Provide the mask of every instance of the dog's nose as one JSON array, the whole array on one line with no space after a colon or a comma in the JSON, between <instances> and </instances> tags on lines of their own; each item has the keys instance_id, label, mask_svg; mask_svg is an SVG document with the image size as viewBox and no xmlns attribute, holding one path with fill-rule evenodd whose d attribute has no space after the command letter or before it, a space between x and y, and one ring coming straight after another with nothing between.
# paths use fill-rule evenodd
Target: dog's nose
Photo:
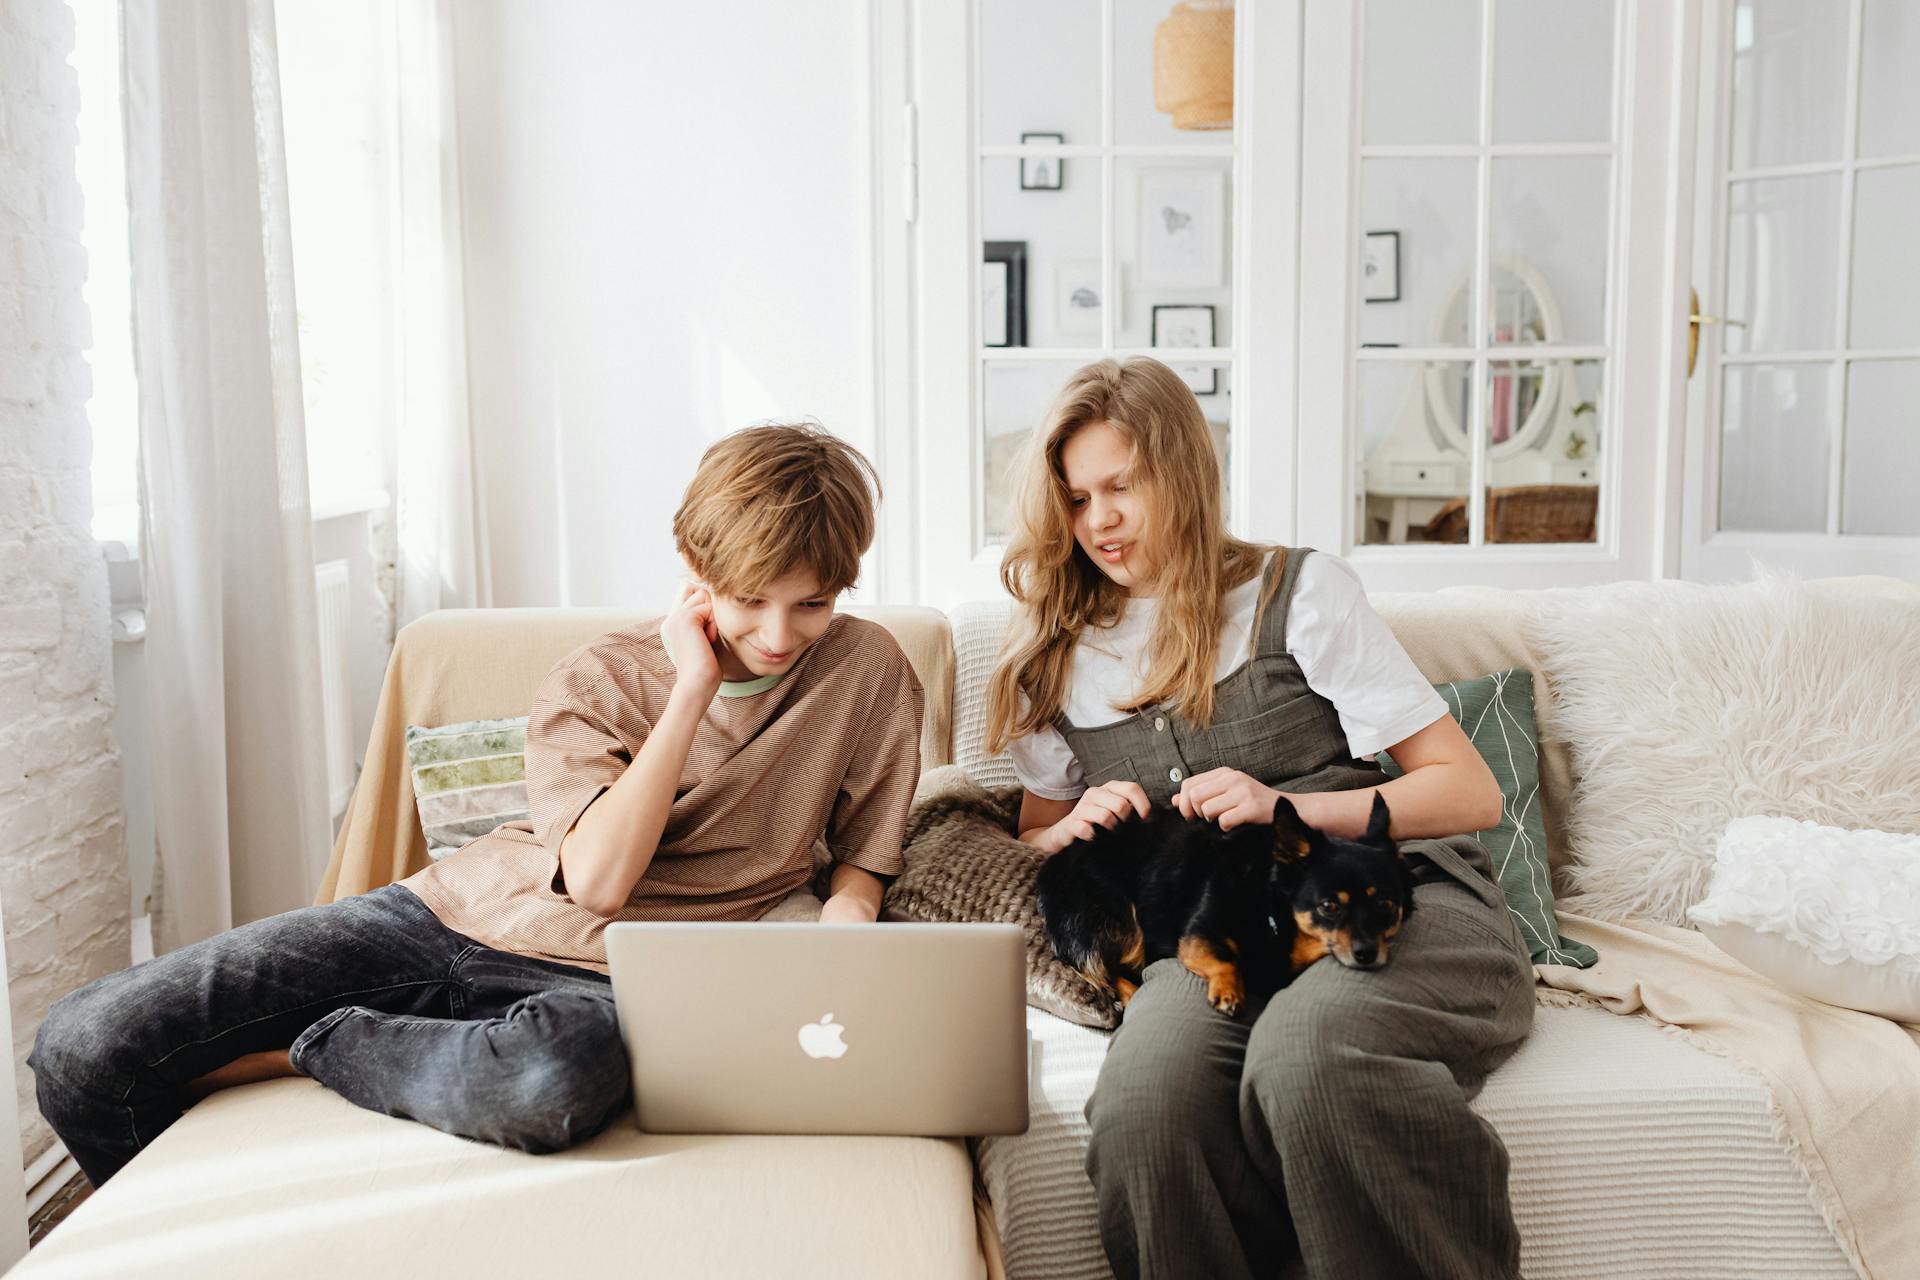
<instances>
[{"instance_id":1,"label":"dog's nose","mask_svg":"<svg viewBox=\"0 0 1920 1280\"><path fill-rule=\"evenodd\" d=\"M1376 962L1378 955L1378 947L1368 946L1356 946L1352 952L1355 962L1362 966L1371 966Z\"/></svg>"}]
</instances>

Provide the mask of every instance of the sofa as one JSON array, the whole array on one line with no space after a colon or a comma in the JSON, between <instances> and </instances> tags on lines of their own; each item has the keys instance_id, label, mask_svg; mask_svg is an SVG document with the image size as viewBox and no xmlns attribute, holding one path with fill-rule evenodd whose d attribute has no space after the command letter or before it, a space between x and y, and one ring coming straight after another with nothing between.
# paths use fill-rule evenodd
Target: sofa
<instances>
[{"instance_id":1,"label":"sofa","mask_svg":"<svg viewBox=\"0 0 1920 1280\"><path fill-rule=\"evenodd\" d=\"M1103 1276L1081 1114L1109 1037L1030 1007L1032 1127L1025 1135L979 1140L644 1135L623 1120L573 1152L537 1157L488 1147L357 1109L307 1080L282 1080L223 1092L198 1105L51 1234L13 1274L23 1277L406 1274L471 1276L597 1274L844 1276ZM1527 1277L1839 1277L1870 1273L1843 1217L1810 1186L1809 1165L1766 1078L1702 1041L1544 985L1532 1036L1472 1102L1510 1150L1512 1196ZM367 891L426 864L403 746L404 728L524 714L546 669L576 645L645 616L637 611L539 610L442 611L403 628L395 644L360 778L319 900ZM983 785L1005 784L1010 770L982 750L984 682L1008 624L1006 604L963 605L950 617L922 608L859 609L900 639L928 693L922 769L957 763ZM1543 699L1555 678L1528 649L1522 624L1543 593L1458 589L1375 598L1376 606L1431 681L1456 680L1517 666L1533 670ZM1578 780L1565 744L1541 743L1540 789L1556 882L1568 871L1563 812ZM1823 591L1920 594L1885 579L1820 583Z\"/></svg>"}]
</instances>

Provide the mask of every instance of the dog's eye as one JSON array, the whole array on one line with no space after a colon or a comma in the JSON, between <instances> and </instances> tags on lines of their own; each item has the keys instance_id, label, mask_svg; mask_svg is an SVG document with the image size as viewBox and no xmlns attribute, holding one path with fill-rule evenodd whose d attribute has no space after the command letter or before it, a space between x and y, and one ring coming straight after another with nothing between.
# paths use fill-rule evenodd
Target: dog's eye
<instances>
[{"instance_id":1,"label":"dog's eye","mask_svg":"<svg viewBox=\"0 0 1920 1280\"><path fill-rule=\"evenodd\" d=\"M1319 901L1317 908L1322 915L1329 917L1337 916L1341 909L1341 905L1336 899L1328 897Z\"/></svg>"}]
</instances>

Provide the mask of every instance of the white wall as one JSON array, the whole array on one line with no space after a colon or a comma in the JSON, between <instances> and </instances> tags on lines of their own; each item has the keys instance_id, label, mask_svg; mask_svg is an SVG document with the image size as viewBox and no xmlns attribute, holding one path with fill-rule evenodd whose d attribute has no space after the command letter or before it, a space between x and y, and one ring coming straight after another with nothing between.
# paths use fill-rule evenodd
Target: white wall
<instances>
[{"instance_id":1,"label":"white wall","mask_svg":"<svg viewBox=\"0 0 1920 1280\"><path fill-rule=\"evenodd\" d=\"M74 45L73 17L61 0L9 0L0 15L0 279L0 902L4 903L8 992L17 1065L53 999L129 962L128 892L120 761L108 729L114 708L106 569L90 529L88 319L81 292L88 264L80 242L82 207L75 157L78 82L67 58ZM32 1101L32 1074L18 1069L20 1131L29 1157L46 1147L52 1136Z\"/></svg>"},{"instance_id":2,"label":"white wall","mask_svg":"<svg viewBox=\"0 0 1920 1280\"><path fill-rule=\"evenodd\" d=\"M809 415L871 454L876 440L871 248L868 17L865 3L661 6L599 0L555 6L477 0L452 7L463 186L471 401L497 605L662 605L682 573L670 539L671 514L703 448L723 432L766 416Z\"/></svg>"}]
</instances>

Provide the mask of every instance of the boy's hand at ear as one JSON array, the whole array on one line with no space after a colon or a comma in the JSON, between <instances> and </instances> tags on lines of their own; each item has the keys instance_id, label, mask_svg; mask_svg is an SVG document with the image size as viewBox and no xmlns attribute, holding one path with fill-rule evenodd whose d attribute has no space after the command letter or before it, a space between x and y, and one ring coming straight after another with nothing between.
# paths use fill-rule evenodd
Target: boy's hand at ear
<instances>
[{"instance_id":1,"label":"boy's hand at ear","mask_svg":"<svg viewBox=\"0 0 1920 1280\"><path fill-rule=\"evenodd\" d=\"M661 626L674 659L676 689L685 683L695 693L704 693L709 701L723 682L717 650L718 632L714 617L711 589L703 584L689 582L682 586L677 602Z\"/></svg>"}]
</instances>

